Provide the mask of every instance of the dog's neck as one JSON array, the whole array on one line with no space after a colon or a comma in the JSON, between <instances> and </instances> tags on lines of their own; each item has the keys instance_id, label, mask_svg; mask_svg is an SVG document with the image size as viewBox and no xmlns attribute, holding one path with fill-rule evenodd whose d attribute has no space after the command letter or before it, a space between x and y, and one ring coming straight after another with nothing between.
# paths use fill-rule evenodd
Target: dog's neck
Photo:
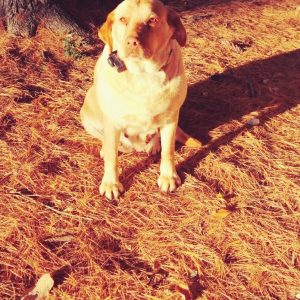
<instances>
[{"instance_id":1,"label":"dog's neck","mask_svg":"<svg viewBox=\"0 0 300 300\"><path fill-rule=\"evenodd\" d=\"M157 53L154 57L149 59L141 60L134 58L129 58L123 61L119 56L116 50L110 53L107 60L110 66L115 69L120 73L127 71L135 74L142 73L152 73L157 72L166 71L170 62L174 50L171 44L163 51L164 54Z\"/></svg>"}]
</instances>

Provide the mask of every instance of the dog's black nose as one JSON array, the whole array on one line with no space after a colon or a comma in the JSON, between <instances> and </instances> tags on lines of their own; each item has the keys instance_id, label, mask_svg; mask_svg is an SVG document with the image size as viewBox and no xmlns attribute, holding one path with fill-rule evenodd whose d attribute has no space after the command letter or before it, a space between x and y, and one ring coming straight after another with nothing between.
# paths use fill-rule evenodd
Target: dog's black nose
<instances>
[{"instance_id":1,"label":"dog's black nose","mask_svg":"<svg viewBox=\"0 0 300 300\"><path fill-rule=\"evenodd\" d=\"M140 42L136 39L138 38L132 37L128 37L126 43L127 41L127 46L130 48L134 49L138 47L139 43Z\"/></svg>"}]
</instances>

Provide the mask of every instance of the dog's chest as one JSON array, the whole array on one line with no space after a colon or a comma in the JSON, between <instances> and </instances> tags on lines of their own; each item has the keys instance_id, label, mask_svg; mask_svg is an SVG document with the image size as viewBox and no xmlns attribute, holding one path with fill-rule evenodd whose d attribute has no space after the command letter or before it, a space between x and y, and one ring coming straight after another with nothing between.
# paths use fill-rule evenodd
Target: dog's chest
<instances>
[{"instance_id":1,"label":"dog's chest","mask_svg":"<svg viewBox=\"0 0 300 300\"><path fill-rule=\"evenodd\" d=\"M170 115L179 108L185 95L180 95L182 88L180 88L181 82L181 78L177 77L169 81L167 81L163 73L161 72L155 75L144 74L128 80L120 80L120 82L111 82L109 88L105 88L110 91L107 93L103 102L103 108L111 117L116 125L124 130L134 133L148 132L156 129L163 125L167 121L168 115Z\"/></svg>"}]
</instances>

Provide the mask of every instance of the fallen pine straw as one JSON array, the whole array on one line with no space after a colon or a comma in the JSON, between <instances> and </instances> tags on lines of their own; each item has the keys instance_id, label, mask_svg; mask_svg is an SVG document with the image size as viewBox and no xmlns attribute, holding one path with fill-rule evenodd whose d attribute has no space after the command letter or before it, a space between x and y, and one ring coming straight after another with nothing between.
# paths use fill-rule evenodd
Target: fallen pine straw
<instances>
[{"instance_id":1,"label":"fallen pine straw","mask_svg":"<svg viewBox=\"0 0 300 300\"><path fill-rule=\"evenodd\" d=\"M176 158L179 173L184 182L175 194L164 194L159 191L156 182L159 170L158 160L142 154L126 154L119 156L123 171L121 178L126 191L119 203L109 203L98 195L98 188L103 172L103 163L99 156L100 143L85 133L79 121L79 112L86 90L91 84L93 68L102 46L96 39L77 60L65 56L62 39L41 28L33 39L22 39L10 36L1 28L0 47L0 154L0 299L16 299L33 289L39 278L45 273L58 274L49 299L241 299L295 299L300 289L300 148L299 119L300 84L300 34L299 3L295 0L257 0L253 1L181 1L182 18L188 32L188 45L183 51L190 87L188 97L181 114L181 126L203 143L202 149L178 148ZM59 272L68 265L68 272Z\"/></svg>"}]
</instances>

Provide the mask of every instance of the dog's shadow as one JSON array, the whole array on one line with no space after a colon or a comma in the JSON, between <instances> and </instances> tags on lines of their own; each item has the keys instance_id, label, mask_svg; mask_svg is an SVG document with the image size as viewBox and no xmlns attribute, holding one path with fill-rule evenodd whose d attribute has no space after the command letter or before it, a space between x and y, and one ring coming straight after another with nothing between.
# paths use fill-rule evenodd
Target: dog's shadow
<instances>
[{"instance_id":1,"label":"dog's shadow","mask_svg":"<svg viewBox=\"0 0 300 300\"><path fill-rule=\"evenodd\" d=\"M242 118L254 112L260 121L259 126L262 126L265 122L278 115L294 107L300 103L300 50L294 51L278 55L267 59L254 61L242 66L228 70L223 73L215 74L208 79L189 86L188 95L186 100L181 110L179 125L185 129L188 133L202 142L203 147L194 153L187 159L178 165L177 170L182 178L184 173L195 175L194 170L202 159L211 151L215 151L222 145L228 144L251 126ZM131 186L136 174L143 171L149 167L157 158L144 158L135 166L124 169L123 180L127 189ZM222 132L227 132L220 137L213 139L210 133L222 125ZM231 120L239 120L240 126L230 126Z\"/></svg>"}]
</instances>

